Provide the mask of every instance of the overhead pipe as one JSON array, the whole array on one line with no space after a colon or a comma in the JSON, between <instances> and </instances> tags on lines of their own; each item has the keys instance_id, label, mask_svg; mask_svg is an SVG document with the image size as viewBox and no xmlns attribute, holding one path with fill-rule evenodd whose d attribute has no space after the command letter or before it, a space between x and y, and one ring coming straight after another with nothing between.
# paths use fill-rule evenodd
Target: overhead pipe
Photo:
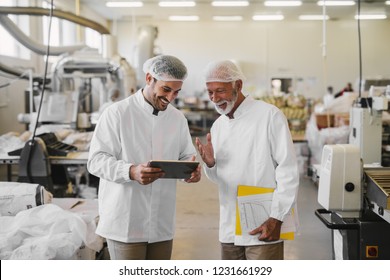
<instances>
[{"instance_id":1,"label":"overhead pipe","mask_svg":"<svg viewBox=\"0 0 390 280\"><path fill-rule=\"evenodd\" d=\"M61 11L63 10L54 9L52 15L55 17L67 20L73 22L82 26L90 28L102 34L110 34L110 32L107 28L100 24L96 22L91 20L74 14L69 12ZM0 6L0 15L6 15L10 14L17 15L43 16L50 16L50 10L48 9L36 7L8 7Z\"/></svg>"},{"instance_id":2,"label":"overhead pipe","mask_svg":"<svg viewBox=\"0 0 390 280\"><path fill-rule=\"evenodd\" d=\"M36 53L41 55L45 55L47 47L44 45L36 42L29 37L22 31L19 28L11 19L4 15L0 15L0 24L18 41L27 48ZM79 50L86 47L86 45L72 45L74 46L56 47L51 47L49 55L53 55L57 56L65 53L72 52Z\"/></svg>"},{"instance_id":3,"label":"overhead pipe","mask_svg":"<svg viewBox=\"0 0 390 280\"><path fill-rule=\"evenodd\" d=\"M29 49L37 53L42 55L46 54L46 46L43 45L34 41L24 34L8 17L9 14L18 15L45 16L50 16L50 11L51 10L37 7L10 7L0 6L0 24L2 24L5 29L23 45ZM54 9L51 14L55 17L67 20L92 29L102 34L110 34L108 29L96 22L74 14L56 9ZM50 51L50 55L60 55L64 53L71 52L82 49L86 45L76 45L78 46L56 47L51 47ZM0 63L0 72L6 73L10 75L19 76L25 79L27 78L24 73Z\"/></svg>"}]
</instances>

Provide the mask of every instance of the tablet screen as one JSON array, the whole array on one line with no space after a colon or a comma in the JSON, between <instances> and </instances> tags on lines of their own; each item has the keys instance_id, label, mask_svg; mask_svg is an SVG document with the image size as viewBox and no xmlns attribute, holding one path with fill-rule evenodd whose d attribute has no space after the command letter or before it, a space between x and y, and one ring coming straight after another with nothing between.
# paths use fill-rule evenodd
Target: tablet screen
<instances>
[{"instance_id":1,"label":"tablet screen","mask_svg":"<svg viewBox=\"0 0 390 280\"><path fill-rule=\"evenodd\" d=\"M187 179L191 177L191 173L198 167L199 163L200 162L194 161L185 161L165 160L153 160L149 162L149 166L152 167L156 167L160 168L165 172L165 176L161 178Z\"/></svg>"}]
</instances>

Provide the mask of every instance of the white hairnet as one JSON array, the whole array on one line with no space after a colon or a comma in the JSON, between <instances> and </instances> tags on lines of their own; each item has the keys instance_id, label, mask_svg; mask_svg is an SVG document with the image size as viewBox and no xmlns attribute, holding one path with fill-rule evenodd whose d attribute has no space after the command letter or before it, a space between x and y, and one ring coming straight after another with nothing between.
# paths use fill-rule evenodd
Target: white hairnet
<instances>
[{"instance_id":1,"label":"white hairnet","mask_svg":"<svg viewBox=\"0 0 390 280\"><path fill-rule=\"evenodd\" d=\"M160 55L149 59L144 63L143 67L143 71L146 73L150 73L155 79L163 81L184 81L187 76L187 69L183 62L177 58L173 56L167 55Z\"/></svg>"},{"instance_id":2,"label":"white hairnet","mask_svg":"<svg viewBox=\"0 0 390 280\"><path fill-rule=\"evenodd\" d=\"M246 78L245 77L239 67L231 61L227 60L222 60L224 61L218 61L210 62L206 67L204 73L204 75L206 83L209 82L231 82L239 80L243 80Z\"/></svg>"}]
</instances>

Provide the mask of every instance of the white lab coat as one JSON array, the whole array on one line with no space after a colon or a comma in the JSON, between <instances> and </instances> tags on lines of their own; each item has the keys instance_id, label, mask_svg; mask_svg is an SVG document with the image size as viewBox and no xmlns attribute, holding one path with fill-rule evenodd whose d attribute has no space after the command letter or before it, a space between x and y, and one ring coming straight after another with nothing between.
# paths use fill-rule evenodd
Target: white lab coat
<instances>
[{"instance_id":1,"label":"white lab coat","mask_svg":"<svg viewBox=\"0 0 390 280\"><path fill-rule=\"evenodd\" d=\"M235 236L237 185L245 185L275 188L270 216L279 220L283 220L284 216L289 212L295 200L299 183L299 172L292 140L287 121L283 113L276 107L262 101L257 101L247 96L234 113L234 120L222 114L214 123L211 129L212 142L214 149L216 163L214 167L210 168L205 167L205 173L213 181L218 184L220 204L220 218L219 241L225 243L234 243Z\"/></svg>"},{"instance_id":2,"label":"white lab coat","mask_svg":"<svg viewBox=\"0 0 390 280\"><path fill-rule=\"evenodd\" d=\"M115 103L105 109L95 129L89 152L88 169L90 173L100 177L98 200L99 200L99 221L96 233L106 238L124 242L147 242L151 243L172 239L174 235L176 196L176 179L159 179L148 185L142 185L135 181L129 179L129 166L148 162L152 159L173 160L189 160L196 152L189 131L187 120L181 112L171 105L164 111L159 111L158 116L152 115L153 107L144 98L140 89L137 93L121 101Z\"/></svg>"}]
</instances>

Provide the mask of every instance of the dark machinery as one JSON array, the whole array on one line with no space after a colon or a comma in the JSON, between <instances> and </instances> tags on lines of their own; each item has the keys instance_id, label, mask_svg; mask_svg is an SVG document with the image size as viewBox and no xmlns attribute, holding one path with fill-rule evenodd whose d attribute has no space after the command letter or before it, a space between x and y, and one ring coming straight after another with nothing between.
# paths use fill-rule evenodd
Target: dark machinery
<instances>
[{"instance_id":1,"label":"dark machinery","mask_svg":"<svg viewBox=\"0 0 390 280\"><path fill-rule=\"evenodd\" d=\"M29 140L21 150L10 152L10 155L20 155L18 182L37 183L46 187L46 189L55 195L62 196L61 194L57 194L58 190L55 189L55 185L66 187L69 182L69 180L63 165L51 165L50 162L49 156L66 156L67 153L78 149L74 146L68 145L57 140L57 138L54 133L44 133L34 138L34 140Z\"/></svg>"}]
</instances>

